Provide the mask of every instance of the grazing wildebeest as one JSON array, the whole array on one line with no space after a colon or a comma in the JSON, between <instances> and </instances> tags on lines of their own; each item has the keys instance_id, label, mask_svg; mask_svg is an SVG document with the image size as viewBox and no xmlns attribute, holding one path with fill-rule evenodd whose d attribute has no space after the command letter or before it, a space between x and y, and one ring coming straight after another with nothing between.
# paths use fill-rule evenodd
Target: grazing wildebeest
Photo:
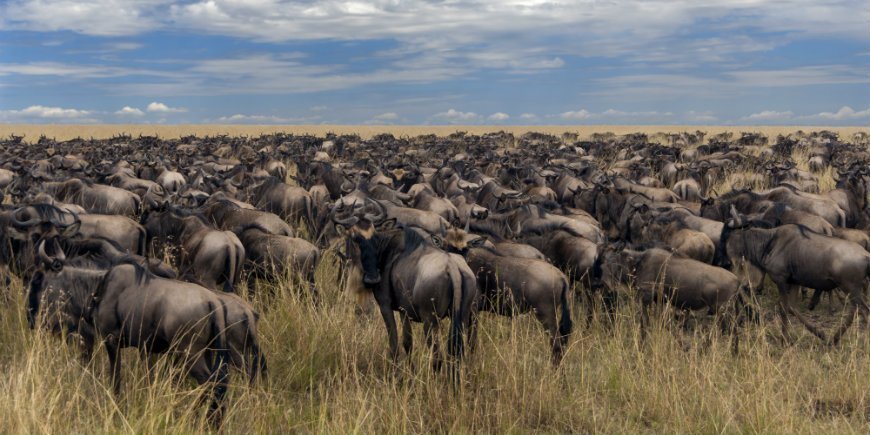
<instances>
[{"instance_id":1,"label":"grazing wildebeest","mask_svg":"<svg viewBox=\"0 0 870 435\"><path fill-rule=\"evenodd\" d=\"M733 352L738 352L739 338L736 332L732 330L736 322L742 300L740 294L740 281L735 275L728 271L696 260L680 256L658 248L653 248L642 251L623 250L619 252L612 251L605 253L602 262L602 275L604 283L612 288L617 287L622 283L633 283L636 287L642 307L641 328L643 334L648 322L648 309L654 302L666 302L677 308L685 310L696 310L703 309L720 316L720 325L724 332L731 332L733 336ZM729 313L724 312L729 308L733 310Z\"/></svg>"},{"instance_id":2,"label":"grazing wildebeest","mask_svg":"<svg viewBox=\"0 0 870 435\"><path fill-rule=\"evenodd\" d=\"M316 294L314 275L315 270L320 258L320 251L316 246L304 239L272 234L268 232L256 223L252 223L233 230L238 236L245 248L247 262L253 266L253 271L256 276L273 279L284 277L289 272L292 278L298 275L303 281L308 283L313 295Z\"/></svg>"},{"instance_id":3,"label":"grazing wildebeest","mask_svg":"<svg viewBox=\"0 0 870 435\"><path fill-rule=\"evenodd\" d=\"M120 188L95 183L89 180L75 178L62 182L47 182L41 184L41 188L58 200L79 205L91 213L128 216L134 216L138 214L141 204L141 199L137 194Z\"/></svg>"},{"instance_id":4,"label":"grazing wildebeest","mask_svg":"<svg viewBox=\"0 0 870 435\"><path fill-rule=\"evenodd\" d=\"M866 319L869 309L863 292L870 272L870 255L859 244L815 233L805 227L791 224L773 228L764 222L746 221L732 209L732 218L725 226L721 240L730 263L745 261L767 274L779 289L779 309L783 335L787 342L791 340L788 329L788 315L792 314L810 331L821 339L826 340L824 332L792 307L790 299L796 287L801 286L821 291L828 291L839 288L847 293L851 308L841 325L830 339L829 343L836 344L851 324L856 312Z\"/></svg>"},{"instance_id":5,"label":"grazing wildebeest","mask_svg":"<svg viewBox=\"0 0 870 435\"><path fill-rule=\"evenodd\" d=\"M550 335L551 339L552 359L556 365L560 362L569 336L572 330L572 323L568 297L570 289L566 276L558 269L545 261L499 255L496 250L479 244L467 251L468 264L477 276L477 281L482 294L481 309L507 316L532 311ZM557 306L561 312L560 318L557 322Z\"/></svg>"},{"instance_id":6,"label":"grazing wildebeest","mask_svg":"<svg viewBox=\"0 0 870 435\"><path fill-rule=\"evenodd\" d=\"M234 232L217 230L210 227L203 216L170 206L162 210L150 211L142 215L142 222L150 239L157 238L163 240L174 239L180 246L181 250L178 260L181 277L191 276L198 282L211 289L218 289L220 284L225 292L232 292L236 284L240 282L241 271L245 258L245 248Z\"/></svg>"},{"instance_id":7,"label":"grazing wildebeest","mask_svg":"<svg viewBox=\"0 0 870 435\"><path fill-rule=\"evenodd\" d=\"M135 263L118 264L107 271L84 272L75 268L48 278L41 272L36 274L30 284L27 309L29 323L35 327L41 301L47 302L50 310L49 325L81 333L84 339L102 339L109 357L113 388L116 395L121 393L121 347L137 347L145 354L170 353L179 358L187 373L201 384L208 382L214 394L207 415L214 426L220 424L225 406L224 401L228 383L228 366L232 359L227 337L229 332L228 313L223 297L199 285L156 277ZM89 351L93 346L93 342L83 342L83 348Z\"/></svg>"}]
</instances>

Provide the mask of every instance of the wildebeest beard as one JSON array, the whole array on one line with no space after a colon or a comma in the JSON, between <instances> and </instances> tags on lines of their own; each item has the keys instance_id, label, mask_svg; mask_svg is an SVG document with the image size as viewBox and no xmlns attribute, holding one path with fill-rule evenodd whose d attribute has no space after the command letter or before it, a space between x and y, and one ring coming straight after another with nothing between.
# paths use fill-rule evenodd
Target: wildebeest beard
<instances>
[{"instance_id":1,"label":"wildebeest beard","mask_svg":"<svg viewBox=\"0 0 870 435\"><path fill-rule=\"evenodd\" d=\"M373 287L381 282L381 277L378 268L378 261L379 253L376 244L377 238L374 236L368 239L357 234L353 239L360 249L360 260L363 271L363 282L368 287Z\"/></svg>"}]
</instances>

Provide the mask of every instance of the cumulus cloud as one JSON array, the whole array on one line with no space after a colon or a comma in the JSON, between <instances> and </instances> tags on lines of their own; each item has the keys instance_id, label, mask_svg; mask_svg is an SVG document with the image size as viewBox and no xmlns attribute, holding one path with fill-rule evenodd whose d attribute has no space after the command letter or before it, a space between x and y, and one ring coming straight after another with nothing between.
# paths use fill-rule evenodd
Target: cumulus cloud
<instances>
[{"instance_id":1,"label":"cumulus cloud","mask_svg":"<svg viewBox=\"0 0 870 435\"><path fill-rule=\"evenodd\" d=\"M50 107L38 105L33 105L19 111L20 114L28 116L34 116L44 118L82 118L91 114L90 111L74 109L68 109L57 107Z\"/></svg>"},{"instance_id":2,"label":"cumulus cloud","mask_svg":"<svg viewBox=\"0 0 870 435\"><path fill-rule=\"evenodd\" d=\"M581 110L563 112L556 116L560 118L570 120L608 119L623 119L621 120L635 119L668 118L673 116L673 112L646 111L625 111L614 109L608 109L602 112L591 112L585 109L579 109Z\"/></svg>"},{"instance_id":3,"label":"cumulus cloud","mask_svg":"<svg viewBox=\"0 0 870 435\"><path fill-rule=\"evenodd\" d=\"M472 112L462 112L451 108L445 112L441 112L434 115L433 116L434 119L443 120L451 123L472 122L476 122L480 120L481 116L476 113Z\"/></svg>"},{"instance_id":4,"label":"cumulus cloud","mask_svg":"<svg viewBox=\"0 0 870 435\"><path fill-rule=\"evenodd\" d=\"M591 118L595 115L584 109L576 111L569 111L563 112L558 116L564 119L587 119Z\"/></svg>"},{"instance_id":5,"label":"cumulus cloud","mask_svg":"<svg viewBox=\"0 0 870 435\"><path fill-rule=\"evenodd\" d=\"M534 120L538 118L538 117L536 114L532 113L524 113L520 115L519 118L523 120Z\"/></svg>"},{"instance_id":6,"label":"cumulus cloud","mask_svg":"<svg viewBox=\"0 0 870 435\"><path fill-rule=\"evenodd\" d=\"M693 111L686 112L686 118L689 122L706 123L710 123L718 121L718 117L714 115L714 113L710 111Z\"/></svg>"},{"instance_id":7,"label":"cumulus cloud","mask_svg":"<svg viewBox=\"0 0 870 435\"><path fill-rule=\"evenodd\" d=\"M146 108L147 112L166 113L178 113L187 112L187 108L176 108L170 107L163 103L157 102L151 102Z\"/></svg>"},{"instance_id":8,"label":"cumulus cloud","mask_svg":"<svg viewBox=\"0 0 870 435\"><path fill-rule=\"evenodd\" d=\"M741 119L749 121L781 121L791 119L795 114L791 111L783 111L765 110L760 112L751 114Z\"/></svg>"},{"instance_id":9,"label":"cumulus cloud","mask_svg":"<svg viewBox=\"0 0 870 435\"><path fill-rule=\"evenodd\" d=\"M115 112L116 115L129 116L142 116L145 114L142 110L128 106L124 106L123 108Z\"/></svg>"},{"instance_id":10,"label":"cumulus cloud","mask_svg":"<svg viewBox=\"0 0 870 435\"><path fill-rule=\"evenodd\" d=\"M307 117L283 117L272 115L257 115L235 114L233 115L220 117L216 121L220 123L233 124L293 124L312 123L321 118L319 116Z\"/></svg>"},{"instance_id":11,"label":"cumulus cloud","mask_svg":"<svg viewBox=\"0 0 870 435\"><path fill-rule=\"evenodd\" d=\"M4 110L0 111L0 120L14 122L14 121L53 122L70 122L91 123L99 121L92 117L96 112L86 110L36 105L32 105L20 110Z\"/></svg>"},{"instance_id":12,"label":"cumulus cloud","mask_svg":"<svg viewBox=\"0 0 870 435\"><path fill-rule=\"evenodd\" d=\"M493 121L501 122L509 119L511 117L507 114L502 112L497 112L492 114L487 117L488 120Z\"/></svg>"},{"instance_id":13,"label":"cumulus cloud","mask_svg":"<svg viewBox=\"0 0 870 435\"><path fill-rule=\"evenodd\" d=\"M865 118L870 118L870 108L861 111L857 111L848 106L843 106L836 112L823 112L808 116L803 118L809 119L828 120L836 121L853 120Z\"/></svg>"},{"instance_id":14,"label":"cumulus cloud","mask_svg":"<svg viewBox=\"0 0 870 435\"><path fill-rule=\"evenodd\" d=\"M374 117L374 119L379 120L395 120L399 119L399 115L397 113L393 112L387 112L378 115Z\"/></svg>"}]
</instances>

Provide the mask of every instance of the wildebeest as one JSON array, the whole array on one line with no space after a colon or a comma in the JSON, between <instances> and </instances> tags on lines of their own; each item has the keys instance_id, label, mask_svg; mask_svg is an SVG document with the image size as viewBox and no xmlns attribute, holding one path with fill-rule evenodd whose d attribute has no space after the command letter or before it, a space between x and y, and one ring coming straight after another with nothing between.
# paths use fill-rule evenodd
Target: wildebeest
<instances>
[{"instance_id":1,"label":"wildebeest","mask_svg":"<svg viewBox=\"0 0 870 435\"><path fill-rule=\"evenodd\" d=\"M227 338L228 330L228 311L223 300L218 294L198 285L156 277L136 264L120 264L107 271L88 273L72 270L66 274L76 276L60 283L56 280L46 280L43 274L37 274L31 282L28 298L28 318L33 326L43 298L55 295L45 294L46 290L63 292L63 298L52 298L54 303L63 305L62 311L50 313L64 322L55 323L78 332L87 331L82 337L88 339L101 338L109 356L113 389L118 396L121 391L121 347L137 347L146 354L170 353L179 358L182 366L198 383L210 383L213 397L209 408L209 420L219 426L225 407L224 400L228 384L228 366L232 358ZM84 342L84 349L93 348L93 343Z\"/></svg>"},{"instance_id":2,"label":"wildebeest","mask_svg":"<svg viewBox=\"0 0 870 435\"><path fill-rule=\"evenodd\" d=\"M210 227L203 216L169 206L162 210L150 211L142 216L142 223L148 233L149 238L158 238L164 241L171 239L176 240L180 247L178 262L181 277L190 276L208 288L218 289L219 284L225 292L232 292L240 280L241 272L245 257L245 248L234 232L217 230Z\"/></svg>"},{"instance_id":3,"label":"wildebeest","mask_svg":"<svg viewBox=\"0 0 870 435\"><path fill-rule=\"evenodd\" d=\"M403 326L403 348L410 355L412 344L411 321L422 322L427 343L433 350L433 367L439 369L442 363L438 342L436 336L440 319L447 317L451 319L448 352L453 358L461 358L464 351L462 334L467 333L473 342L478 293L475 276L461 256L445 252L443 239L417 228L409 228L378 231L370 216L345 218L334 218L336 223L347 228L347 256L350 261L350 276L357 292L372 291L387 328L391 355L394 361L398 359L398 334L393 312L399 311Z\"/></svg>"},{"instance_id":4,"label":"wildebeest","mask_svg":"<svg viewBox=\"0 0 870 435\"><path fill-rule=\"evenodd\" d=\"M560 362L572 328L571 314L568 299L570 289L567 278L560 270L545 261L499 255L495 249L491 249L481 244L468 250L467 257L468 264L475 273L482 295L481 309L512 317L517 313L532 311L550 335L551 341L552 356L554 363Z\"/></svg>"},{"instance_id":5,"label":"wildebeest","mask_svg":"<svg viewBox=\"0 0 870 435\"><path fill-rule=\"evenodd\" d=\"M779 291L779 309L783 334L786 340L790 340L788 328L788 315L792 314L814 334L825 341L825 333L791 306L790 297L798 285L821 291L828 291L839 288L847 293L851 307L850 312L829 341L836 344L849 326L856 312L866 318L870 310L865 299L864 290L870 271L870 253L855 243L815 233L805 227L791 224L773 228L763 222L746 221L732 209L732 218L725 226L721 242L729 260L733 264L744 261L766 273L777 286Z\"/></svg>"},{"instance_id":6,"label":"wildebeest","mask_svg":"<svg viewBox=\"0 0 870 435\"><path fill-rule=\"evenodd\" d=\"M601 264L604 283L612 287L617 287L621 283L633 283L636 287L643 310L641 321L642 332L648 320L648 308L655 302L666 302L679 309L690 310L704 309L713 314L720 315L722 331L733 332L733 352L737 352L739 338L733 327L739 313L739 304L742 300L740 294L740 281L735 275L723 269L713 266L660 249L654 248L643 251L634 251L626 249L619 252L611 251L605 253ZM727 308L732 308L731 312L725 312Z\"/></svg>"}]
</instances>

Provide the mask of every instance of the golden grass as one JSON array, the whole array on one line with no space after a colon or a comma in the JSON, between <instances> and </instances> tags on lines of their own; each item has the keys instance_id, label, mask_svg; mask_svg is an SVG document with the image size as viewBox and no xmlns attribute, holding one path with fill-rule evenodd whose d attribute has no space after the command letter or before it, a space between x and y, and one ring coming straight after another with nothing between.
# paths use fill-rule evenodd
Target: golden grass
<instances>
[{"instance_id":1,"label":"golden grass","mask_svg":"<svg viewBox=\"0 0 870 435\"><path fill-rule=\"evenodd\" d=\"M475 134L504 131L519 135L531 131L560 135L566 132L576 133L582 138L587 138L594 133L612 132L619 135L640 132L651 136L657 133L673 133L703 131L709 136L724 132L739 134L743 132L759 132L773 138L780 134L788 134L799 130L808 131L827 129L848 137L858 132L870 132L870 127L821 127L799 126L707 126L677 125L563 125L517 126L481 125L469 126L445 126L333 125L228 125L206 124L181 125L126 124L78 125L20 124L0 124L0 137L7 137L12 134L25 137L26 141L35 141L42 135L59 140L69 140L77 137L90 138L106 138L119 134L159 136L165 138L176 138L189 135L217 135L221 134L254 136L278 132L323 136L327 133L346 134L358 134L365 139L381 133L391 133L397 136L414 136L426 134L446 135L459 131Z\"/></svg>"},{"instance_id":2,"label":"golden grass","mask_svg":"<svg viewBox=\"0 0 870 435\"><path fill-rule=\"evenodd\" d=\"M318 269L317 279L322 289L323 305L315 307L285 282L260 288L251 298L261 313L261 339L271 369L267 379L250 388L240 374L234 373L225 425L226 433L275 433L298 432L339 433L525 432L826 433L857 433L870 431L870 379L866 371L870 361L866 331L854 332L837 348L826 348L803 332L795 346L782 347L775 338L776 324L750 327L743 335L742 355L732 357L727 338L709 333L708 320L689 332L674 326L669 313L659 314L645 343L639 339L635 304L619 306L614 325L581 326L581 306L574 306L576 328L561 367L551 367L545 333L533 317L525 314L512 320L483 313L478 350L464 364L461 387L452 389L445 374L432 372L419 325L415 325L413 368L405 356L395 371L388 360L385 330L378 314L355 316L353 303L339 289L334 262L327 260ZM183 433L207 431L197 390L162 358L150 376L135 350L124 351L124 395L115 398L108 387L108 365L102 349L90 365L80 366L74 347L46 333L27 330L24 314L23 289L17 281L5 291L6 301L0 308L0 391L0 427L8 433Z\"/></svg>"}]
</instances>

